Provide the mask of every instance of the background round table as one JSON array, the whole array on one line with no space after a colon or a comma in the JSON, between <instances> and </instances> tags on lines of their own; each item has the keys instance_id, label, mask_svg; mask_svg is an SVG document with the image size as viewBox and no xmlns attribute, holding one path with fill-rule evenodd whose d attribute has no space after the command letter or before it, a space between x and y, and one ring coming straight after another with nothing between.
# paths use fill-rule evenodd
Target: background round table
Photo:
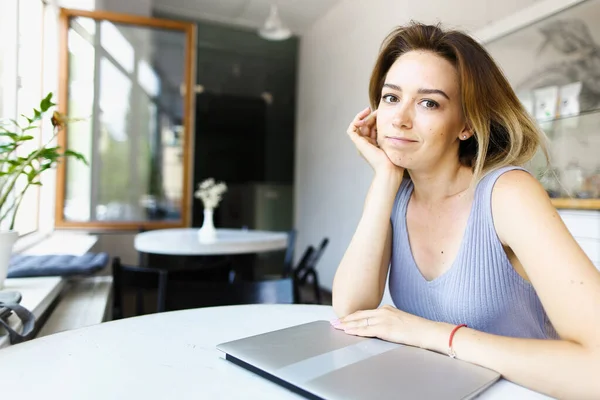
<instances>
[{"instance_id":1,"label":"background round table","mask_svg":"<svg viewBox=\"0 0 600 400\"><path fill-rule=\"evenodd\" d=\"M247 305L243 306L216 307L163 313L119 320L47 336L0 350L0 375L2 382L2 399L32 399L49 398L72 399L154 399L170 398L193 399L297 399L301 397L282 387L225 360L215 346L220 343L316 320L329 320L335 317L331 306L299 305ZM547 399L549 398L501 379L481 395L481 399Z\"/></svg>"},{"instance_id":2,"label":"background round table","mask_svg":"<svg viewBox=\"0 0 600 400\"><path fill-rule=\"evenodd\" d=\"M287 232L277 232L235 229L217 229L217 239L216 243L203 244L198 241L198 229L190 228L162 229L140 233L135 236L134 247L138 252L150 254L185 256L223 255L246 254L282 250L287 247Z\"/></svg>"}]
</instances>

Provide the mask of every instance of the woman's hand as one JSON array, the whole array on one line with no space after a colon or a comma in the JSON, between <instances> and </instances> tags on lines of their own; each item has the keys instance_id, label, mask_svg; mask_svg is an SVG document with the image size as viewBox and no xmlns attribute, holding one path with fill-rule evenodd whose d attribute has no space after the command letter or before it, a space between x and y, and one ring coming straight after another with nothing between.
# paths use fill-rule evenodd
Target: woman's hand
<instances>
[{"instance_id":1,"label":"woman's hand","mask_svg":"<svg viewBox=\"0 0 600 400\"><path fill-rule=\"evenodd\" d=\"M371 112L370 108L366 108L357 114L351 123L348 128L347 133L357 148L359 152L373 168L376 173L381 172L390 172L403 174L404 169L399 167L392 163L384 151L378 147L377 140L377 130L376 117L377 111Z\"/></svg>"},{"instance_id":2,"label":"woman's hand","mask_svg":"<svg viewBox=\"0 0 600 400\"><path fill-rule=\"evenodd\" d=\"M357 336L370 337L376 337L391 342L426 348L430 347L428 344L429 338L433 336L439 336L442 326L438 326L435 322L405 312L388 305L372 310L358 311L338 320L331 321L332 326L349 334Z\"/></svg>"}]
</instances>

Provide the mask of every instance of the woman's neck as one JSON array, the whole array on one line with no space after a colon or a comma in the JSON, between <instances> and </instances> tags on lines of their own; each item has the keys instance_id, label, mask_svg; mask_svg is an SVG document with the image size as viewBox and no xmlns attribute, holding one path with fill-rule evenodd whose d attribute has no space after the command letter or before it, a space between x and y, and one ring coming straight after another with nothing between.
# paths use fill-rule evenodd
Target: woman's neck
<instances>
[{"instance_id":1,"label":"woman's neck","mask_svg":"<svg viewBox=\"0 0 600 400\"><path fill-rule=\"evenodd\" d=\"M420 171L408 170L414 186L413 195L418 201L427 204L436 204L448 199L468 192L473 176L473 171L468 167L457 163L451 166L444 165L434 170L424 171Z\"/></svg>"}]
</instances>

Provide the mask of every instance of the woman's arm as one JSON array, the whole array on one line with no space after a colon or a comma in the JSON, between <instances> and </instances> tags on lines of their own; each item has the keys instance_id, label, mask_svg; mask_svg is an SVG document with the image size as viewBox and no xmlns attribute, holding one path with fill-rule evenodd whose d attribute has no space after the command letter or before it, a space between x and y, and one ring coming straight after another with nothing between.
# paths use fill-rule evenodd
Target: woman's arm
<instances>
[{"instance_id":1,"label":"woman's arm","mask_svg":"<svg viewBox=\"0 0 600 400\"><path fill-rule=\"evenodd\" d=\"M561 340L539 340L502 337L463 328L457 331L453 343L458 358L496 370L509 380L557 398L589 398L600 399L600 273L581 249L567 229L540 184L529 174L523 171L511 171L501 175L494 188L492 198L492 207L496 230L501 241L511 248L523 266ZM431 342L426 346L446 353L448 339L452 326L439 323L436 332L429 338Z\"/></svg>"},{"instance_id":2,"label":"woman's arm","mask_svg":"<svg viewBox=\"0 0 600 400\"><path fill-rule=\"evenodd\" d=\"M334 310L338 316L342 317L359 310L375 308L380 304L384 292L391 252L391 230L390 217L395 197L399 187L398 175L376 174L368 192L362 216L355 233L336 272L333 283L332 300Z\"/></svg>"},{"instance_id":3,"label":"woman's arm","mask_svg":"<svg viewBox=\"0 0 600 400\"><path fill-rule=\"evenodd\" d=\"M404 169L397 167L377 145L376 111L371 113L369 107L357 114L348 127L347 133L359 152L376 172L366 198L362 216L349 246L335 274L332 291L332 301L334 310L338 316L342 317L359 310L377 307L382 299L391 253L391 229L390 218L395 198L403 177Z\"/></svg>"},{"instance_id":4,"label":"woman's arm","mask_svg":"<svg viewBox=\"0 0 600 400\"><path fill-rule=\"evenodd\" d=\"M495 370L513 382L557 398L600 399L600 274L570 234L540 184L530 175L522 171L511 171L501 175L494 188L492 198L492 209L496 230L502 243L510 247L524 268L561 340L542 340L505 337L481 332L468 328L458 329L452 344L457 358ZM417 346L447 354L449 337L454 326L446 323L434 322L388 306L373 310L359 311L332 323L337 328L358 336L375 337L394 342Z\"/></svg>"}]
</instances>

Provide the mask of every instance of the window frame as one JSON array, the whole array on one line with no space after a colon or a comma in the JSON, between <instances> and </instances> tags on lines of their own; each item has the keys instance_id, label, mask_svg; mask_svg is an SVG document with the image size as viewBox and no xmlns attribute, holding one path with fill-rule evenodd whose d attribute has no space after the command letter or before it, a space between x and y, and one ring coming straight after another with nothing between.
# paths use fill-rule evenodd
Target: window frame
<instances>
[{"instance_id":1,"label":"window frame","mask_svg":"<svg viewBox=\"0 0 600 400\"><path fill-rule=\"evenodd\" d=\"M22 44L28 40L22 38L21 12L25 12L25 6L18 0L14 0L15 22L15 43L9 47L15 52L10 57L14 59L14 76L9 79L14 79L14 93L12 93L14 102L14 115L6 115L2 117L17 119L22 119L21 114L30 115L32 110L37 107L38 103L30 104L28 108L24 110L20 108L20 93L23 80L28 78L21 74L21 58ZM34 236L47 227L42 220L42 204L47 197L46 191L39 187L34 186L27 189L26 196L33 196L29 201L34 205L35 213L32 226L27 223L24 231L18 227L23 225L24 206L28 203L23 203L18 209L14 228L19 234L19 238L23 238L29 236ZM45 43L44 36L46 28L46 15L49 5L47 0L37 0L39 3L40 11L37 22L39 25L39 44L37 57L39 58L39 67L35 73L39 74L38 82L39 86L34 90L39 91L37 101L42 99L45 86L47 83L45 79L44 70L46 65L45 52ZM41 146L47 127L42 123L39 128L30 132L34 137L31 143L32 146Z\"/></svg>"},{"instance_id":2,"label":"window frame","mask_svg":"<svg viewBox=\"0 0 600 400\"><path fill-rule=\"evenodd\" d=\"M82 17L138 26L182 31L186 35L184 80L183 89L184 94L183 103L184 110L182 146L183 158L183 165L181 211L181 219L174 221L75 221L65 220L64 214L66 183L66 163L62 162L57 166L56 177L55 226L60 229L70 229L103 230L114 231L186 227L190 225L191 217L191 151L192 147L191 134L194 116L192 111L194 102L193 79L195 72L196 28L194 23L157 18L153 18L102 11L92 11L61 8L59 19L59 70L58 111L67 116L69 73L68 36L71 18ZM68 126L59 133L56 143L63 148L67 148Z\"/></svg>"}]
</instances>

